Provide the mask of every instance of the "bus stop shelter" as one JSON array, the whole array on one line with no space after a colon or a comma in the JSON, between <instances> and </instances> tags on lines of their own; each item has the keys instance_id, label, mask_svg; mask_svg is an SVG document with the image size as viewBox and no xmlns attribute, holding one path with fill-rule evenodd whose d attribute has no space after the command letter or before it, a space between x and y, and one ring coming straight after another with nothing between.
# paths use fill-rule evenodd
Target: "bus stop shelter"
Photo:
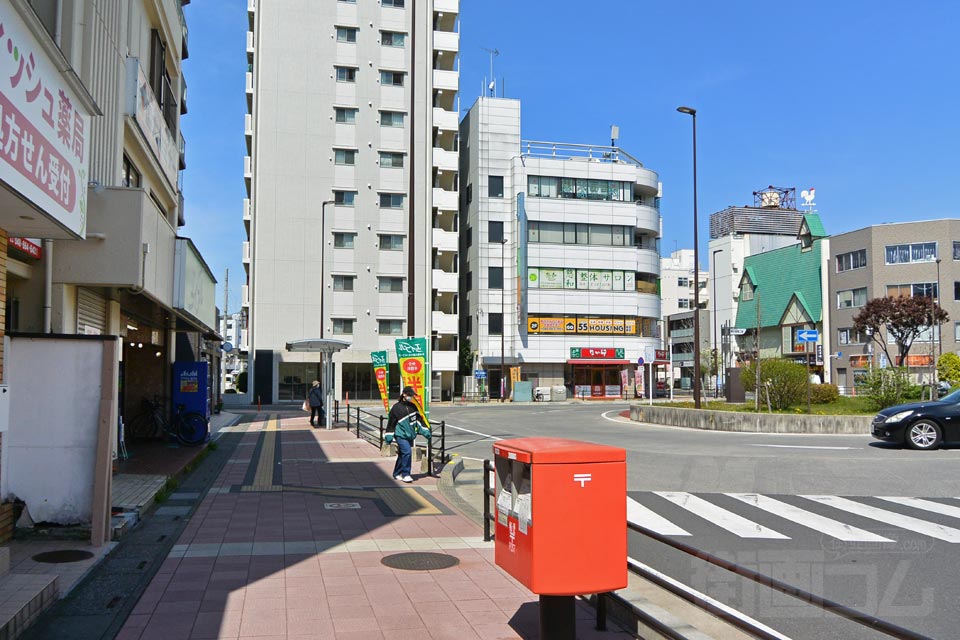
<instances>
[{"instance_id":1,"label":"bus stop shelter","mask_svg":"<svg viewBox=\"0 0 960 640\"><path fill-rule=\"evenodd\" d=\"M322 375L321 384L325 394L325 409L326 421L325 428L332 429L332 417L333 395L332 391L333 383L333 364L332 360L333 354L350 347L351 343L343 340L320 338L311 338L291 341L286 343L285 347L288 352L307 352L320 354L321 369Z\"/></svg>"}]
</instances>

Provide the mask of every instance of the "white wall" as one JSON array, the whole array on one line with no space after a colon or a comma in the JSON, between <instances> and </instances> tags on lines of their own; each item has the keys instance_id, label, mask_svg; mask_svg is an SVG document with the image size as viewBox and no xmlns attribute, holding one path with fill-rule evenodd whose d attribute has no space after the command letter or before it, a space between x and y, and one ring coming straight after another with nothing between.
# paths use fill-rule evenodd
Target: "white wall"
<instances>
[{"instance_id":1,"label":"white wall","mask_svg":"<svg viewBox=\"0 0 960 640\"><path fill-rule=\"evenodd\" d=\"M34 521L62 524L91 523L97 436L100 413L100 392L103 342L99 340L8 338L6 342L5 366L10 392L10 429L3 436L2 461L0 465L0 495L5 500L17 498L24 500Z\"/></svg>"}]
</instances>

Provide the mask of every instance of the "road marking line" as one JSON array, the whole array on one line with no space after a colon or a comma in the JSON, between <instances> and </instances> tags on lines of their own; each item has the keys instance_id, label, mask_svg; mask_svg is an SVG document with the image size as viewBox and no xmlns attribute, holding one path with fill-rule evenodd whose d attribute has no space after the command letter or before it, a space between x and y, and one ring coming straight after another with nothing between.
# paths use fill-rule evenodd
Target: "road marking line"
<instances>
[{"instance_id":1,"label":"road marking line","mask_svg":"<svg viewBox=\"0 0 960 640\"><path fill-rule=\"evenodd\" d=\"M460 427L447 423L445 426L448 428L458 429L458 430L473 434L484 438L496 441L502 439L502 438Z\"/></svg>"},{"instance_id":2,"label":"road marking line","mask_svg":"<svg viewBox=\"0 0 960 640\"><path fill-rule=\"evenodd\" d=\"M631 497L627 496L627 521L651 530L662 535L687 536L691 534L650 509L641 504Z\"/></svg>"},{"instance_id":3,"label":"road marking line","mask_svg":"<svg viewBox=\"0 0 960 640\"><path fill-rule=\"evenodd\" d=\"M823 446L805 445L793 445L771 444L751 444L749 446L761 447L780 448L814 449L821 450L852 450L857 448L851 447Z\"/></svg>"},{"instance_id":4,"label":"road marking line","mask_svg":"<svg viewBox=\"0 0 960 640\"><path fill-rule=\"evenodd\" d=\"M847 499L834 496L816 495L806 495L801 497L857 515L951 543L960 543L960 530L863 504Z\"/></svg>"},{"instance_id":5,"label":"road marking line","mask_svg":"<svg viewBox=\"0 0 960 640\"><path fill-rule=\"evenodd\" d=\"M918 509L953 517L960 518L960 508L931 501L922 499L905 497L886 497L878 496L880 499L898 504L900 504Z\"/></svg>"},{"instance_id":6,"label":"road marking line","mask_svg":"<svg viewBox=\"0 0 960 640\"><path fill-rule=\"evenodd\" d=\"M654 492L655 494L708 521L742 538L763 539L790 539L789 537L710 503L703 499L686 492Z\"/></svg>"},{"instance_id":7,"label":"road marking line","mask_svg":"<svg viewBox=\"0 0 960 640\"><path fill-rule=\"evenodd\" d=\"M800 525L847 542L894 542L887 538L846 524L762 495L746 493L727 493L726 495L745 503Z\"/></svg>"},{"instance_id":8,"label":"road marking line","mask_svg":"<svg viewBox=\"0 0 960 640\"><path fill-rule=\"evenodd\" d=\"M656 576L660 579L670 584L675 588L693 596L700 601L705 602L761 631L778 640L791 640L791 638L780 633L768 626L727 605L696 590L647 565L628 557L628 563L636 568L642 569Z\"/></svg>"}]
</instances>

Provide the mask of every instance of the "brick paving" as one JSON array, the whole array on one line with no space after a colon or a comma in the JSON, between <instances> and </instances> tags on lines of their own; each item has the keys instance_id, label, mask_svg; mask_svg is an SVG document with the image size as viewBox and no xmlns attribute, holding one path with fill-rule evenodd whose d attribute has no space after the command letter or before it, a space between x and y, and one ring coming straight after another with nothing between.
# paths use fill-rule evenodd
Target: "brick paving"
<instances>
[{"instance_id":1,"label":"brick paving","mask_svg":"<svg viewBox=\"0 0 960 640\"><path fill-rule=\"evenodd\" d=\"M343 430L312 430L304 413L273 415L252 423L117 636L118 640L185 640L194 638L347 639L509 639L537 637L537 598L494 564L492 543L483 543L481 529L446 503L436 490L436 479L418 475L413 486L395 482L391 476L394 459L374 457L376 449ZM394 552L427 550L457 556L459 565L435 571L403 571L384 566L380 560ZM593 631L593 611L579 603L577 638L629 638L625 633Z\"/></svg>"}]
</instances>

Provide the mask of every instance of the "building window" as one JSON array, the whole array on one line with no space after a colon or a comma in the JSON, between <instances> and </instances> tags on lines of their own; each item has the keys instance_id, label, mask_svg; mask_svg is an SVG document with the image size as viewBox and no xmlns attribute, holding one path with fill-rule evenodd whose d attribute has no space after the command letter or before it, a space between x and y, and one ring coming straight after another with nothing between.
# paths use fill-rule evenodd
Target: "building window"
<instances>
[{"instance_id":1,"label":"building window","mask_svg":"<svg viewBox=\"0 0 960 640\"><path fill-rule=\"evenodd\" d=\"M690 279L687 277L678 277L677 281L677 285L680 287L689 287L690 285Z\"/></svg>"},{"instance_id":2,"label":"building window","mask_svg":"<svg viewBox=\"0 0 960 640\"><path fill-rule=\"evenodd\" d=\"M333 291L345 291L352 292L354 289L354 284L355 276L347 275L333 275Z\"/></svg>"},{"instance_id":3,"label":"building window","mask_svg":"<svg viewBox=\"0 0 960 640\"><path fill-rule=\"evenodd\" d=\"M495 198L502 198L504 194L504 180L503 176L490 175L488 178L488 197Z\"/></svg>"},{"instance_id":4,"label":"building window","mask_svg":"<svg viewBox=\"0 0 960 640\"><path fill-rule=\"evenodd\" d=\"M741 287L740 292L739 301L748 301L753 300L754 296L754 288L753 284L746 280Z\"/></svg>"},{"instance_id":5,"label":"building window","mask_svg":"<svg viewBox=\"0 0 960 640\"><path fill-rule=\"evenodd\" d=\"M336 232L333 234L334 240L334 248L353 249L356 233Z\"/></svg>"},{"instance_id":6,"label":"building window","mask_svg":"<svg viewBox=\"0 0 960 640\"><path fill-rule=\"evenodd\" d=\"M400 8L404 8L405 0L382 0L380 4L384 7Z\"/></svg>"},{"instance_id":7,"label":"building window","mask_svg":"<svg viewBox=\"0 0 960 640\"><path fill-rule=\"evenodd\" d=\"M378 332L382 335L403 335L404 333L403 329L404 321L402 320L393 319L391 320L378 320Z\"/></svg>"},{"instance_id":8,"label":"building window","mask_svg":"<svg viewBox=\"0 0 960 640\"><path fill-rule=\"evenodd\" d=\"M380 114L380 125L383 127L404 127L404 118L405 114L401 112L387 111L382 111Z\"/></svg>"},{"instance_id":9,"label":"building window","mask_svg":"<svg viewBox=\"0 0 960 640\"><path fill-rule=\"evenodd\" d=\"M335 149L335 164L351 166L355 165L356 151L348 149Z\"/></svg>"},{"instance_id":10,"label":"building window","mask_svg":"<svg viewBox=\"0 0 960 640\"><path fill-rule=\"evenodd\" d=\"M842 328L838 330L838 341L840 345L851 345L862 344L865 342L863 334L851 328Z\"/></svg>"},{"instance_id":11,"label":"building window","mask_svg":"<svg viewBox=\"0 0 960 640\"><path fill-rule=\"evenodd\" d=\"M341 335L352 335L354 331L354 319L334 318L333 321L333 333Z\"/></svg>"},{"instance_id":12,"label":"building window","mask_svg":"<svg viewBox=\"0 0 960 640\"><path fill-rule=\"evenodd\" d=\"M836 268L838 273L850 270L867 267L866 249L859 250L837 255L836 260Z\"/></svg>"},{"instance_id":13,"label":"building window","mask_svg":"<svg viewBox=\"0 0 960 640\"><path fill-rule=\"evenodd\" d=\"M466 190L466 201L468 204L472 203L473 197L473 191L472 184L468 184Z\"/></svg>"},{"instance_id":14,"label":"building window","mask_svg":"<svg viewBox=\"0 0 960 640\"><path fill-rule=\"evenodd\" d=\"M336 81L341 82L356 83L357 68L353 67L348 67L336 66Z\"/></svg>"},{"instance_id":15,"label":"building window","mask_svg":"<svg viewBox=\"0 0 960 640\"><path fill-rule=\"evenodd\" d=\"M334 190L334 204L338 206L354 206L355 200L357 193L356 191L352 191Z\"/></svg>"},{"instance_id":16,"label":"building window","mask_svg":"<svg viewBox=\"0 0 960 640\"><path fill-rule=\"evenodd\" d=\"M403 293L403 277L389 277L383 276L378 278L378 289L380 293L387 293L391 292L398 293Z\"/></svg>"},{"instance_id":17,"label":"building window","mask_svg":"<svg viewBox=\"0 0 960 640\"><path fill-rule=\"evenodd\" d=\"M403 208L404 204L404 194L384 193L379 193L379 204L380 208L397 209Z\"/></svg>"},{"instance_id":18,"label":"building window","mask_svg":"<svg viewBox=\"0 0 960 640\"><path fill-rule=\"evenodd\" d=\"M336 38L338 42L356 43L357 37L357 28L349 27L336 27Z\"/></svg>"},{"instance_id":19,"label":"building window","mask_svg":"<svg viewBox=\"0 0 960 640\"><path fill-rule=\"evenodd\" d=\"M960 322L955 322L955 328L954 332L955 334L955 338L954 336L955 341L960 342Z\"/></svg>"},{"instance_id":20,"label":"building window","mask_svg":"<svg viewBox=\"0 0 960 640\"><path fill-rule=\"evenodd\" d=\"M887 285L886 290L887 297L930 297L932 293L934 298L939 298L938 289L935 283L909 283L907 284L899 284Z\"/></svg>"},{"instance_id":21,"label":"building window","mask_svg":"<svg viewBox=\"0 0 960 640\"><path fill-rule=\"evenodd\" d=\"M381 168L402 168L404 165L404 154L397 152L380 152L380 164Z\"/></svg>"},{"instance_id":22,"label":"building window","mask_svg":"<svg viewBox=\"0 0 960 640\"><path fill-rule=\"evenodd\" d=\"M925 262L930 262L935 261L938 256L937 242L922 242L909 244L889 245L885 247L886 265Z\"/></svg>"},{"instance_id":23,"label":"building window","mask_svg":"<svg viewBox=\"0 0 960 640\"><path fill-rule=\"evenodd\" d=\"M503 313L488 313L488 331L489 335L503 335Z\"/></svg>"},{"instance_id":24,"label":"building window","mask_svg":"<svg viewBox=\"0 0 960 640\"><path fill-rule=\"evenodd\" d=\"M528 241L532 243L549 243L610 246L634 246L633 237L633 228L619 225L606 225L552 222L545 221L529 221L528 226Z\"/></svg>"},{"instance_id":25,"label":"building window","mask_svg":"<svg viewBox=\"0 0 960 640\"><path fill-rule=\"evenodd\" d=\"M123 158L122 174L121 183L123 187L132 188L137 188L141 187L141 175L132 162L125 154Z\"/></svg>"},{"instance_id":26,"label":"building window","mask_svg":"<svg viewBox=\"0 0 960 640\"><path fill-rule=\"evenodd\" d=\"M379 246L380 250L401 251L403 250L403 243L404 237L400 235L389 235L385 234L379 236Z\"/></svg>"},{"instance_id":27,"label":"building window","mask_svg":"<svg viewBox=\"0 0 960 640\"><path fill-rule=\"evenodd\" d=\"M381 70L380 75L382 85L387 86L395 86L402 87L404 84L404 79L405 73L397 71L387 71Z\"/></svg>"},{"instance_id":28,"label":"building window","mask_svg":"<svg viewBox=\"0 0 960 640\"><path fill-rule=\"evenodd\" d=\"M335 107L335 121L338 123L355 124L356 115L359 109L351 108Z\"/></svg>"},{"instance_id":29,"label":"building window","mask_svg":"<svg viewBox=\"0 0 960 640\"><path fill-rule=\"evenodd\" d=\"M953 260L956 261L960 260L960 242L954 241L953 244Z\"/></svg>"},{"instance_id":30,"label":"building window","mask_svg":"<svg viewBox=\"0 0 960 640\"><path fill-rule=\"evenodd\" d=\"M503 289L503 267L488 267L488 289Z\"/></svg>"},{"instance_id":31,"label":"building window","mask_svg":"<svg viewBox=\"0 0 960 640\"><path fill-rule=\"evenodd\" d=\"M383 31L381 34L381 42L382 46L397 47L404 47L405 43L405 34L397 32Z\"/></svg>"},{"instance_id":32,"label":"building window","mask_svg":"<svg viewBox=\"0 0 960 640\"><path fill-rule=\"evenodd\" d=\"M488 242L498 244L503 242L504 238L504 223L501 221L488 221Z\"/></svg>"},{"instance_id":33,"label":"building window","mask_svg":"<svg viewBox=\"0 0 960 640\"><path fill-rule=\"evenodd\" d=\"M867 288L859 288L857 289L838 291L837 295L838 305L838 309L853 308L864 306L867 300Z\"/></svg>"},{"instance_id":34,"label":"building window","mask_svg":"<svg viewBox=\"0 0 960 640\"><path fill-rule=\"evenodd\" d=\"M678 308L681 309L687 309L691 308L691 305L689 299L681 298L682 299L678 299Z\"/></svg>"},{"instance_id":35,"label":"building window","mask_svg":"<svg viewBox=\"0 0 960 640\"><path fill-rule=\"evenodd\" d=\"M528 176L528 196L536 197L603 200L632 202L634 199L632 182L579 178L563 178L544 176Z\"/></svg>"}]
</instances>

